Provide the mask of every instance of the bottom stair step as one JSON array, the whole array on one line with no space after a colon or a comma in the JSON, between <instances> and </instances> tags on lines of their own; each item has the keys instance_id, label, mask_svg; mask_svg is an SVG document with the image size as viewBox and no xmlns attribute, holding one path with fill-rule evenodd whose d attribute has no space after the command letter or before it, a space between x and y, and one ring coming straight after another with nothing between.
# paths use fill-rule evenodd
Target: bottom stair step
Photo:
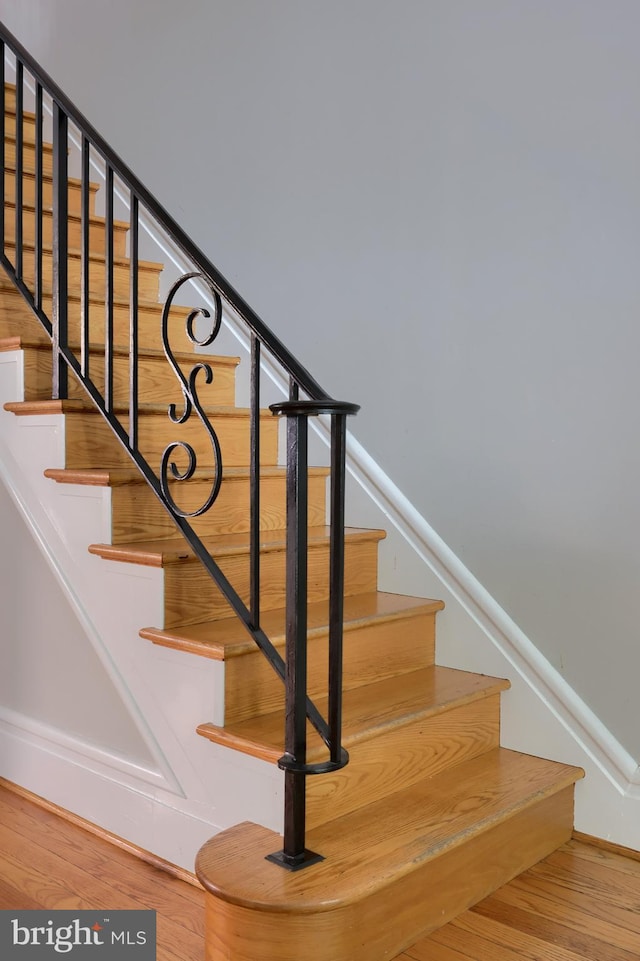
<instances>
[{"instance_id":1,"label":"bottom stair step","mask_svg":"<svg viewBox=\"0 0 640 961\"><path fill-rule=\"evenodd\" d=\"M275 832L246 822L214 836L199 852L195 869L207 893L207 961L388 961L422 936L439 927L554 850L571 836L573 820L573 785L584 773L579 769L499 748L308 832L307 846L325 857L323 861L293 874L264 859L281 848L281 840Z\"/></svg>"}]
</instances>

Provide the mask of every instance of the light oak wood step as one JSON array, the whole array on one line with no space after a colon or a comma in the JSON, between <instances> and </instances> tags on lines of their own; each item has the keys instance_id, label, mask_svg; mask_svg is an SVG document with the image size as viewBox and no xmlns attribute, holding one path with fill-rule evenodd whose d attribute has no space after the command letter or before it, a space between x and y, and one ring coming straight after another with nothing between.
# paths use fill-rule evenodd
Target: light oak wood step
<instances>
[{"instance_id":1,"label":"light oak wood step","mask_svg":"<svg viewBox=\"0 0 640 961\"><path fill-rule=\"evenodd\" d=\"M0 268L0 337L5 338L20 336L26 336L33 343L39 343L50 346L51 340L37 318L28 307L22 296L9 279L4 269Z\"/></svg>"},{"instance_id":2,"label":"light oak wood step","mask_svg":"<svg viewBox=\"0 0 640 961\"><path fill-rule=\"evenodd\" d=\"M33 142L35 139L35 112L25 109L23 112L23 137ZM16 123L15 102L5 109L5 136L15 138L16 132ZM46 128L43 123L43 132Z\"/></svg>"},{"instance_id":3,"label":"light oak wood step","mask_svg":"<svg viewBox=\"0 0 640 961\"><path fill-rule=\"evenodd\" d=\"M500 734L500 692L510 686L507 681L440 667L432 666L344 692L342 745L349 751L350 761L345 768L335 773L309 778L307 784L307 826L312 827L350 812L464 761L498 747ZM221 727L208 723L198 726L198 733L216 743L275 764L284 753L285 716L282 710ZM312 763L328 760L328 751L316 732L308 725L307 762ZM315 701L322 716L328 716L328 699L322 696Z\"/></svg>"},{"instance_id":4,"label":"light oak wood step","mask_svg":"<svg viewBox=\"0 0 640 961\"><path fill-rule=\"evenodd\" d=\"M33 132L27 132L24 138L23 145L23 165L35 171L36 163L35 141ZM17 154L17 148L15 135L5 134L5 151L4 156L5 160L5 164L15 170ZM43 172L50 176L52 175L53 165L52 146L48 143L43 143L42 148Z\"/></svg>"},{"instance_id":5,"label":"light oak wood step","mask_svg":"<svg viewBox=\"0 0 640 961\"><path fill-rule=\"evenodd\" d=\"M4 106L6 114L15 114L16 106L16 84L7 80L4 85L5 89L4 98ZM29 76L29 71L25 67L25 84L23 90L23 95L24 113L34 117L35 115L28 110L34 105L35 98L34 95L27 85L27 79ZM50 99L45 91L43 91L43 100L45 105L51 102L51 97Z\"/></svg>"},{"instance_id":6,"label":"light oak wood step","mask_svg":"<svg viewBox=\"0 0 640 961\"><path fill-rule=\"evenodd\" d=\"M82 210L81 179L68 177L68 208L71 213L78 215ZM35 204L35 169L25 164L23 170L23 202L33 205ZM16 175L15 166L7 163L5 167L4 186L4 202L15 203L15 187ZM43 204L48 207L52 207L53 199L52 176L45 174L43 178ZM95 214L95 196L99 188L99 184L91 182L89 186L90 193L89 208L91 214Z\"/></svg>"},{"instance_id":7,"label":"light oak wood step","mask_svg":"<svg viewBox=\"0 0 640 961\"><path fill-rule=\"evenodd\" d=\"M22 109L22 135L26 141L35 142L36 132L36 116L33 110ZM11 104L5 111L4 118L4 127L5 139L15 139L16 133L16 113L15 104ZM42 132L42 138L44 143L51 147L51 128L47 129L47 122L46 117L43 117Z\"/></svg>"},{"instance_id":8,"label":"light oak wood step","mask_svg":"<svg viewBox=\"0 0 640 961\"><path fill-rule=\"evenodd\" d=\"M165 629L197 623L203 620L228 617L231 612L226 601L203 566L194 556L184 540L175 540L117 545L94 544L89 547L90 552L109 560L164 568ZM345 533L345 595L375 591L377 584L377 544L386 534L382 531L357 529L347 529ZM283 531L263 531L261 535L261 604L265 611L285 607L285 581L286 539ZM249 539L247 534L231 534L223 537L203 539L204 545L245 603L249 603ZM310 603L328 598L328 563L329 529L323 527L309 529L308 576L308 596Z\"/></svg>"},{"instance_id":9,"label":"light oak wood step","mask_svg":"<svg viewBox=\"0 0 640 961\"><path fill-rule=\"evenodd\" d=\"M50 342L19 292L4 271L0 268L0 336L21 336L27 326L30 337L35 329L42 331L40 335L42 342ZM156 301L138 300L139 343L141 347L158 348L161 343L161 326L162 306ZM172 349L193 353L193 346L185 334L185 324L190 308L173 306L169 320ZM114 302L114 342L119 345L129 346L130 312L128 298L116 298ZM105 313L104 294L89 297L90 340L104 343ZM71 343L80 343L80 296L71 292L68 299L69 323L69 338ZM43 309L47 316L52 317L51 288L50 278L44 278Z\"/></svg>"},{"instance_id":10,"label":"light oak wood step","mask_svg":"<svg viewBox=\"0 0 640 961\"><path fill-rule=\"evenodd\" d=\"M25 401L51 399L52 363L50 346L33 341L28 336L0 338L0 352L19 349L24 351ZM138 356L139 398L141 403L179 402L182 396L180 385L162 350L141 348ZM207 362L215 373L211 384L203 383L200 399L206 405L232 406L235 399L235 370L240 359L203 355L198 355L197 362ZM127 347L114 347L114 394L117 405L128 404L130 385L130 355ZM90 346L89 374L99 391L104 393L104 346L96 345ZM70 380L69 399L86 399L86 392L74 375ZM175 353L175 360L188 373L196 361L193 354ZM79 346L74 345L76 356L80 356ZM170 525L170 533L174 533L174 528ZM148 537L156 536L149 532Z\"/></svg>"},{"instance_id":11,"label":"light oak wood step","mask_svg":"<svg viewBox=\"0 0 640 961\"><path fill-rule=\"evenodd\" d=\"M164 268L162 264L141 260L138 264L138 277L139 297L148 300L157 300L160 274ZM89 290L92 295L104 297L106 271L104 255L92 252L89 256ZM128 297L130 281L130 263L128 259L114 256L113 266L114 288L115 294L120 298ZM80 250L70 248L68 254L68 285L76 294L80 293L82 262ZM35 273L35 257L33 245L23 241L23 280L30 288L33 284ZM44 276L51 277L53 260L51 246L43 246L42 268ZM5 255L15 265L15 243L5 243Z\"/></svg>"},{"instance_id":12,"label":"light oak wood step","mask_svg":"<svg viewBox=\"0 0 640 961\"><path fill-rule=\"evenodd\" d=\"M425 721L451 709L497 693L510 687L509 681L438 666L431 666L426 668L357 687L346 692L343 705L343 745L349 750L356 744L400 730L419 721ZM242 722L221 727L208 723L199 725L198 733L210 740L275 764L284 752L284 712L277 711L266 715L254 716ZM325 745L309 723L308 728L307 759L310 764L327 760L329 755ZM321 713L325 712L329 701L324 696L316 702ZM324 774L319 780L329 780Z\"/></svg>"},{"instance_id":13,"label":"light oak wood step","mask_svg":"<svg viewBox=\"0 0 640 961\"><path fill-rule=\"evenodd\" d=\"M89 251L103 256L106 248L105 235L105 219L93 214L89 219ZM23 241L33 248L35 237L35 205L23 203ZM126 239L129 228L129 222L115 220L113 236L115 257L124 258L126 253ZM68 241L71 248L81 249L82 227L80 214L70 214L68 218ZM15 244L15 202L5 202L5 242ZM50 246L52 241L52 207L43 205L43 243Z\"/></svg>"},{"instance_id":14,"label":"light oak wood step","mask_svg":"<svg viewBox=\"0 0 640 961\"><path fill-rule=\"evenodd\" d=\"M7 81L5 84L4 102L5 114L11 114L15 115L16 105L16 84ZM23 104L32 105L33 96L29 90L25 87L23 91ZM24 113L29 113L25 106ZM30 112L30 116L36 115Z\"/></svg>"},{"instance_id":15,"label":"light oak wood step","mask_svg":"<svg viewBox=\"0 0 640 961\"><path fill-rule=\"evenodd\" d=\"M131 459L97 410L79 401L28 401L5 404L6 409L19 416L65 414L65 467L70 469L98 467L130 467ZM184 425L174 425L167 416L167 405L145 404L139 408L139 449L154 469L159 470L163 451L172 442L185 441L194 447L200 466L213 466L213 457L208 435L194 413ZM245 466L249 465L249 412L243 409L232 407L207 407L205 411L220 441L224 467ZM261 414L261 454L264 465L275 465L277 458L278 422L268 410ZM115 412L124 428L128 428L128 410L116 408ZM186 465L186 458L178 450L174 459L182 471Z\"/></svg>"},{"instance_id":16,"label":"light oak wood step","mask_svg":"<svg viewBox=\"0 0 640 961\"><path fill-rule=\"evenodd\" d=\"M61 483L85 484L111 487L112 544L149 540L176 536L175 524L140 473L121 469L109 471L84 471L54 470L46 472L49 477ZM222 486L214 507L203 515L191 519L191 524L200 537L245 532L249 529L250 477L248 468L225 468ZM282 530L286 523L286 470L280 467L262 468L260 475L261 506L260 525L262 530ZM172 496L182 509L192 511L205 501L214 477L213 470L197 470L188 483L170 482ZM327 468L311 468L309 472L309 522L312 527L325 524Z\"/></svg>"},{"instance_id":17,"label":"light oak wood step","mask_svg":"<svg viewBox=\"0 0 640 961\"><path fill-rule=\"evenodd\" d=\"M324 856L326 860L293 874L264 859L282 847L277 833L246 822L215 835L198 853L196 874L207 891L207 961L387 961L432 930L439 927L554 850L571 836L573 813L573 786L583 771L498 748L308 832L308 847Z\"/></svg>"},{"instance_id":18,"label":"light oak wood step","mask_svg":"<svg viewBox=\"0 0 640 961\"><path fill-rule=\"evenodd\" d=\"M28 111L24 111L23 116L23 135L25 142L33 143L35 140L35 114ZM15 139L16 131L16 119L15 112L10 112L5 114L5 138L11 138Z\"/></svg>"},{"instance_id":19,"label":"light oak wood step","mask_svg":"<svg viewBox=\"0 0 640 961\"><path fill-rule=\"evenodd\" d=\"M430 666L434 663L436 614L445 607L442 601L377 592L349 596L344 599L344 686L347 690ZM140 631L141 636L157 644L225 662L225 723L230 724L260 714L265 714L282 708L284 701L283 685L239 620L233 617L165 630L146 628ZM328 674L328 603L324 601L308 606L308 691L314 698L325 694ZM283 650L285 643L286 610L265 611L260 623L276 649Z\"/></svg>"},{"instance_id":20,"label":"light oak wood step","mask_svg":"<svg viewBox=\"0 0 640 961\"><path fill-rule=\"evenodd\" d=\"M23 104L23 136L26 141L35 142L36 113L30 107L34 106L34 98L25 88ZM16 130L16 115L15 88L13 85L5 95L5 138L15 138ZM46 146L52 150L51 142L46 138L51 136L48 132L47 113L46 108L43 112L43 139ZM47 99L45 95L45 104Z\"/></svg>"}]
</instances>

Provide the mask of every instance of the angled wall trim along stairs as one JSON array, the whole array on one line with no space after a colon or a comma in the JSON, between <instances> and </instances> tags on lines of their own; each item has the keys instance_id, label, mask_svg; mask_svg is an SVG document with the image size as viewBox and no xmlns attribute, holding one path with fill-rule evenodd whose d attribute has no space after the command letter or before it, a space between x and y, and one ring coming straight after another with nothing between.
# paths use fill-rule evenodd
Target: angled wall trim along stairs
<instances>
[{"instance_id":1,"label":"angled wall trim along stairs","mask_svg":"<svg viewBox=\"0 0 640 961\"><path fill-rule=\"evenodd\" d=\"M559 673L407 499L388 476L354 438L349 437L349 468L358 482L424 563L428 565L496 647L522 676L545 705L571 734L621 794L632 793L636 785L640 785L640 764L620 743Z\"/></svg>"}]
</instances>

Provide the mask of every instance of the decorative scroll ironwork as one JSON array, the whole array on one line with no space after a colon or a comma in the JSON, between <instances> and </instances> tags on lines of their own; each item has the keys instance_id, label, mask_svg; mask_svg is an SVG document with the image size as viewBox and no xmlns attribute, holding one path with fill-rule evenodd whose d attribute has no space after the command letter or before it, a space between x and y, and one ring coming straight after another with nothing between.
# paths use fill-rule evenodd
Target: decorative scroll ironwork
<instances>
[{"instance_id":1,"label":"decorative scroll ironwork","mask_svg":"<svg viewBox=\"0 0 640 961\"><path fill-rule=\"evenodd\" d=\"M199 316L210 321L212 313L205 307L195 308L189 314L185 323L186 335L194 346L205 347L211 345L219 333L222 320L222 305L220 295L208 277L200 272L194 271L181 276L171 288L163 309L162 320L162 339L164 352L181 386L185 409L178 415L176 403L171 403L168 408L168 418L176 425L183 425L195 410L210 439L213 452L214 480L210 493L202 506L192 511L185 511L177 505L169 489L169 470L173 479L177 481L188 481L193 475L197 466L197 455L192 445L185 441L174 441L165 448L161 459L160 480L163 495L173 511L181 517L195 517L204 513L211 507L219 493L222 477L222 458L219 440L200 403L196 382L199 372L204 371L206 384L212 384L214 374L208 363L197 363L186 378L176 359L170 345L168 328L170 312L176 295L185 284L195 279L201 280L208 286L215 306L211 330L203 337L197 337L194 325ZM184 470L179 469L172 457L178 449L187 455L188 463Z\"/></svg>"}]
</instances>

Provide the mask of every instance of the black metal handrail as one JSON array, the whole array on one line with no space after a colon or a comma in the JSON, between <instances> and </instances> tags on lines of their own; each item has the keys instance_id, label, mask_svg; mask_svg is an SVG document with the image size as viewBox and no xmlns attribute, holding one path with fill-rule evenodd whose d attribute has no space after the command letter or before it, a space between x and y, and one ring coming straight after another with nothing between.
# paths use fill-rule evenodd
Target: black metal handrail
<instances>
[{"instance_id":1,"label":"black metal handrail","mask_svg":"<svg viewBox=\"0 0 640 961\"><path fill-rule=\"evenodd\" d=\"M13 262L6 254L4 204L0 261L51 338L53 361L52 398L67 400L71 369L248 631L286 685L285 752L279 763L285 774L285 824L283 849L270 858L293 871L321 857L305 850L305 776L338 769L346 764L349 756L341 745L345 463L346 417L357 412L357 405L335 401L325 392L192 241L8 30L0 23L3 173L5 200L7 195L5 46L15 57L15 250ZM248 326L251 338L249 584L248 606L220 568L189 521L213 507L223 476L221 446L215 429L198 396L198 379L210 383L214 374L207 362L196 363L186 377L170 347L169 316L176 297L186 283L197 280L207 286L214 313L203 307L189 312L184 332L194 347L211 346L221 329L223 302ZM194 476L198 457L192 443L177 438L165 448L158 471L154 470L139 443L139 222L143 209L170 238L193 267L172 286L162 312L161 344L182 391L183 408L168 404L168 418L178 428L195 413L212 447L214 481L205 502L190 512L179 507L170 491L170 481L188 481ZM289 378L289 400L270 407L275 415L287 417L286 643L284 660L260 625L260 370L265 349ZM309 416L324 415L331 417L331 472L329 570L329 719L325 720L307 695L307 456ZM129 211L129 375L128 404L121 410L114 391L115 274L114 237L114 193L116 180L127 191ZM105 167L104 389L96 386L91 338L90 205L90 163L96 154ZM70 342L69 305L69 187L68 151L70 122L81 137L81 208L79 353ZM25 70L35 86L34 178L34 258L32 282L26 277L23 236L25 167L23 130ZM43 220L44 186L43 92L51 101L53 132L51 316L46 311ZM329 749L328 761L307 764L306 722L308 717ZM195 322L200 318L212 322L204 337L196 335Z\"/></svg>"}]
</instances>

